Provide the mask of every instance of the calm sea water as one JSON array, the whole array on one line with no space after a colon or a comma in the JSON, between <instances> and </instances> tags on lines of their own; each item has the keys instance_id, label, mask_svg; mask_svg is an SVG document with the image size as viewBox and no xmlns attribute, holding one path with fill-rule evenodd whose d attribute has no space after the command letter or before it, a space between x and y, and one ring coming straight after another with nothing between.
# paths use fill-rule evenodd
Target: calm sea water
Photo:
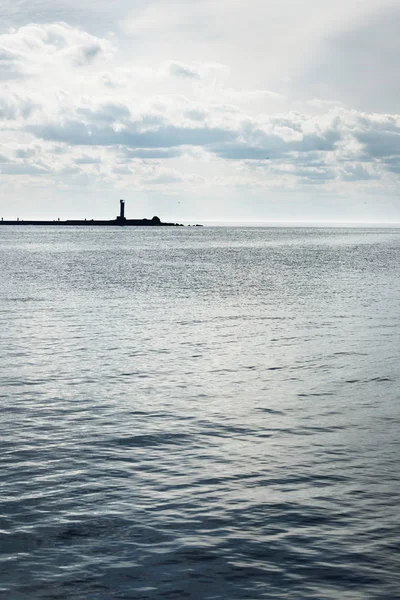
<instances>
[{"instance_id":1,"label":"calm sea water","mask_svg":"<svg viewBox=\"0 0 400 600\"><path fill-rule=\"evenodd\" d=\"M5 599L148 600L181 599L205 600L312 599L400 599L400 387L399 383L400 305L400 230L224 228L88 229L5 227L0 229L0 492L0 596Z\"/></svg>"}]
</instances>

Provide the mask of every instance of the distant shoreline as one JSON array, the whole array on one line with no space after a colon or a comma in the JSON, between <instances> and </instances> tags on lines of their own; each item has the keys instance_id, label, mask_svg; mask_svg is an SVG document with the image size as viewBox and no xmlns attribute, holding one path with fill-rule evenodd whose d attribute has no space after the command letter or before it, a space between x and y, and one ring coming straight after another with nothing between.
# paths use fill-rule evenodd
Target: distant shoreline
<instances>
[{"instance_id":1,"label":"distant shoreline","mask_svg":"<svg viewBox=\"0 0 400 600\"><path fill-rule=\"evenodd\" d=\"M154 226L183 226L183 224L166 222L162 222L156 216L152 219L126 219L121 222L118 218L114 220L67 220L63 221L59 220L55 221L42 220L38 221L34 220L1 220L0 225L35 226L55 226L64 227L68 226L91 227L96 226L105 227Z\"/></svg>"},{"instance_id":2,"label":"distant shoreline","mask_svg":"<svg viewBox=\"0 0 400 600\"><path fill-rule=\"evenodd\" d=\"M23 225L34 226L57 226L61 227L70 226L89 227L98 226L102 227L151 226L183 226L182 224L167 222L162 222L158 216L155 216L150 220L146 218L142 219L127 219L125 216L125 200L120 199L120 214L115 219L109 220L88 219L56 220L20 220L19 218L15 220L5 220L1 217L0 225L15 225L19 226Z\"/></svg>"}]
</instances>

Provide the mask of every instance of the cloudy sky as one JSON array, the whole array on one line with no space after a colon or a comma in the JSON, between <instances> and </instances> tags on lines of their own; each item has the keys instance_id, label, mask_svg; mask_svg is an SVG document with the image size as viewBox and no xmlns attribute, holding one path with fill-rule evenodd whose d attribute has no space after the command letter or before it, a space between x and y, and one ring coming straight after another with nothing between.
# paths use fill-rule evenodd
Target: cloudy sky
<instances>
[{"instance_id":1,"label":"cloudy sky","mask_svg":"<svg viewBox=\"0 0 400 600\"><path fill-rule=\"evenodd\" d=\"M151 217L156 213L164 220L400 222L400 21L399 0L126 0L1 0L0 7L0 216L7 218L113 218L118 212L119 198L126 198L128 217Z\"/></svg>"}]
</instances>

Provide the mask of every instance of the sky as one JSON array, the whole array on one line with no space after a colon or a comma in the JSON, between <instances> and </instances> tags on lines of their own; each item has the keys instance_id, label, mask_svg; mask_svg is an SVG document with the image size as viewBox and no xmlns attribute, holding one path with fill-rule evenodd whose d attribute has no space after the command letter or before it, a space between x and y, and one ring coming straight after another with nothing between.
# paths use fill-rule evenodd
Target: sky
<instances>
[{"instance_id":1,"label":"sky","mask_svg":"<svg viewBox=\"0 0 400 600\"><path fill-rule=\"evenodd\" d=\"M159 216L163 220L245 222L400 222L400 35L400 3L395 0L173 0L1 0L0 13L0 218L114 218L119 210L119 198L126 200L126 216L132 218Z\"/></svg>"}]
</instances>

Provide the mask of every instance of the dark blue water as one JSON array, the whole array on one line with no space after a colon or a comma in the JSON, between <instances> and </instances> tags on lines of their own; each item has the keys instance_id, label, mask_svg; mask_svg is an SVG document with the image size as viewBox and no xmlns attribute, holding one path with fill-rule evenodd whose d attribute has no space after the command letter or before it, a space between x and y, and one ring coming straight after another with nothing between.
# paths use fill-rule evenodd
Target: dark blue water
<instances>
[{"instance_id":1,"label":"dark blue water","mask_svg":"<svg viewBox=\"0 0 400 600\"><path fill-rule=\"evenodd\" d=\"M400 230L219 228L135 229L76 229L5 227L0 229L0 597L7 599L145 600L178 599L392 599L400 597L400 448L399 444Z\"/></svg>"}]
</instances>

